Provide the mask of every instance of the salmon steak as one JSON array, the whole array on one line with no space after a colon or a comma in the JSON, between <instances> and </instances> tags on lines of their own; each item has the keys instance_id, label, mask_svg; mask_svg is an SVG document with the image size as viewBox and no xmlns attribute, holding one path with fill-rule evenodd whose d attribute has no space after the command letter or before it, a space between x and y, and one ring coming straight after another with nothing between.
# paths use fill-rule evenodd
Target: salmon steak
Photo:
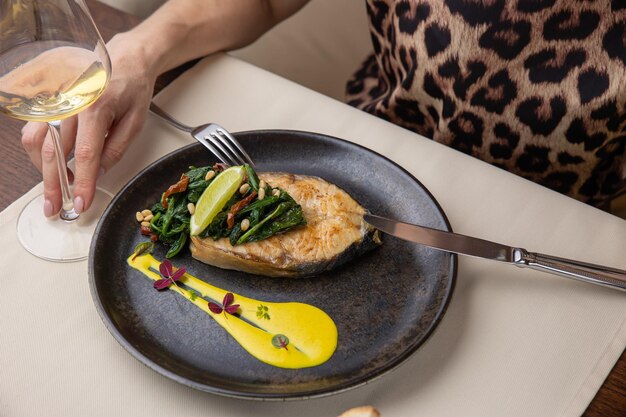
<instances>
[{"instance_id":1,"label":"salmon steak","mask_svg":"<svg viewBox=\"0 0 626 417\"><path fill-rule=\"evenodd\" d=\"M258 176L271 186L286 191L301 207L307 224L262 240L233 246L226 237L215 240L210 237L191 236L190 245L191 254L196 259L207 264L222 268L241 271L252 274L274 277L310 277L335 268L381 245L380 232L365 222L363 217L367 211L345 191L319 177L281 173L263 173Z\"/></svg>"}]
</instances>

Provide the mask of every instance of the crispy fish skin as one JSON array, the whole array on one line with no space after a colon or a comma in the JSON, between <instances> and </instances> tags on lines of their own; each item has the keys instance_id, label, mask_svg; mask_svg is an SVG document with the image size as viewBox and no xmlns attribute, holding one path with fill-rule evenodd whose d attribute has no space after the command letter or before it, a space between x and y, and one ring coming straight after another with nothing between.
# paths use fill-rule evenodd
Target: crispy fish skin
<instances>
[{"instance_id":1,"label":"crispy fish skin","mask_svg":"<svg viewBox=\"0 0 626 417\"><path fill-rule=\"evenodd\" d=\"M226 269L232 269L254 274L276 277L309 277L334 268L372 249L381 244L379 232L363 220L366 210L342 189L318 177L280 173L262 173L260 177L273 187L278 187L289 193L302 207L307 224L264 240L232 246L227 237L216 240L195 236L191 238L190 246L192 257L205 263Z\"/></svg>"}]
</instances>

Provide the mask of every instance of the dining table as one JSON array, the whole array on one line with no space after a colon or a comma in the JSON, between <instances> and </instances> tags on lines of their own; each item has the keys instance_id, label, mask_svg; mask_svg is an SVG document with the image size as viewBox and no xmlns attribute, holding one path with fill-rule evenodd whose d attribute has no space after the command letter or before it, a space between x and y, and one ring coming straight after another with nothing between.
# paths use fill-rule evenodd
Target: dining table
<instances>
[{"instance_id":1,"label":"dining table","mask_svg":"<svg viewBox=\"0 0 626 417\"><path fill-rule=\"evenodd\" d=\"M455 290L443 320L424 345L394 371L355 389L322 398L266 403L221 397L180 385L138 363L110 334L95 308L89 291L87 261L69 264L40 261L22 249L14 236L16 217L25 203L42 189L41 177L20 144L20 130L24 123L4 117L0 119L3 154L0 181L0 231L2 242L0 283L0 417L46 415L63 417L129 415L154 417L163 415L278 416L334 416L348 408L368 404L378 408L383 417L425 415L435 416L470 415L625 417L626 413L626 293L531 270L459 256ZM155 103L190 125L216 120L233 132L263 129L288 129L317 132L357 143L391 159L412 174L433 194L456 232L555 255L626 269L626 220L574 200L403 129L229 55L221 53L185 64L160 76L155 87ZM168 153L193 142L192 138L151 116L121 162L101 179L100 186L115 193L144 167ZM95 0L86 2L105 41L137 25L142 19Z\"/></svg>"}]
</instances>

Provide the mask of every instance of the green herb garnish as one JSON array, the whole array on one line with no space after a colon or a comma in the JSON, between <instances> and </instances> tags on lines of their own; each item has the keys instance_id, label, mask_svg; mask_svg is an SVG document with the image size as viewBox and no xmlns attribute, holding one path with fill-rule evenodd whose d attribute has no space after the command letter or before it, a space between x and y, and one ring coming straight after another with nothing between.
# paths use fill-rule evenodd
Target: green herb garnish
<instances>
[{"instance_id":1,"label":"green herb garnish","mask_svg":"<svg viewBox=\"0 0 626 417\"><path fill-rule=\"evenodd\" d=\"M280 349L281 348L288 350L287 346L289 345L289 340L287 336L280 334L276 334L278 335L273 336L272 341L271 341L273 346Z\"/></svg>"},{"instance_id":2,"label":"green herb garnish","mask_svg":"<svg viewBox=\"0 0 626 417\"><path fill-rule=\"evenodd\" d=\"M266 306L262 304L261 304L257 307L257 311L256 314L257 318L262 319L270 320L270 316L268 312L269 310L270 309Z\"/></svg>"},{"instance_id":3,"label":"green herb garnish","mask_svg":"<svg viewBox=\"0 0 626 417\"><path fill-rule=\"evenodd\" d=\"M148 242L143 242L137 245L134 250L132 259L130 260L134 260L136 257L151 253L154 247L154 243L150 241L146 241Z\"/></svg>"}]
</instances>

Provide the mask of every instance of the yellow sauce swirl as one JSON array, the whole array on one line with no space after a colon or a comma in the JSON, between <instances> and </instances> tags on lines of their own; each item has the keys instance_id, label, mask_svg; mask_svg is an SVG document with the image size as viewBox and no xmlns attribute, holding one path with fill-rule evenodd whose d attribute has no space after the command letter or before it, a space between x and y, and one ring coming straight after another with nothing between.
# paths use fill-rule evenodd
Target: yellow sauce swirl
<instances>
[{"instance_id":1,"label":"yellow sauce swirl","mask_svg":"<svg viewBox=\"0 0 626 417\"><path fill-rule=\"evenodd\" d=\"M225 313L217 314L210 311L205 297L219 303L229 291L210 285L186 272L177 283L194 290L198 297L193 296L191 292L180 285L173 285L168 288L183 296L209 315L221 326L248 352L258 360L277 367L294 369L316 366L326 362L333 354L336 348L338 335L335 323L325 312L314 306L297 302L279 303L267 302L245 297L234 293L234 304L240 305L237 316ZM131 255L128 259L128 264L155 281L162 278L158 273L160 262L151 255L137 256ZM272 338L279 334L287 336L290 341L286 348L277 348L272 343ZM270 318L257 317L258 306L266 306Z\"/></svg>"}]
</instances>

